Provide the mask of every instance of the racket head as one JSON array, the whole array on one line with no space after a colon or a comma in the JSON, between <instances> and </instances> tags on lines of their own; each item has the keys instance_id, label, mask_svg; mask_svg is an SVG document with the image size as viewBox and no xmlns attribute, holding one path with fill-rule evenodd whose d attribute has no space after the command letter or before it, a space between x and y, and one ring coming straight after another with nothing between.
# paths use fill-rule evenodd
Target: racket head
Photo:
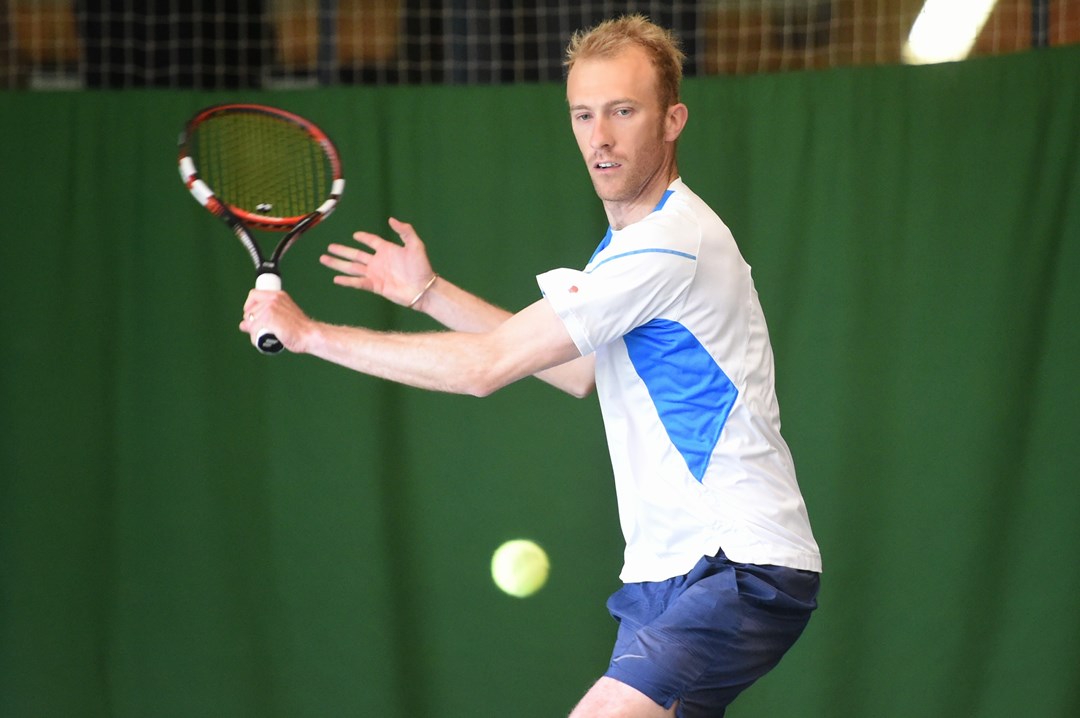
<instances>
[{"instance_id":1,"label":"racket head","mask_svg":"<svg viewBox=\"0 0 1080 718\"><path fill-rule=\"evenodd\" d=\"M301 228L306 230L330 214L336 206L344 188L341 161L336 147L326 134L313 123L298 115L278 108L257 104L230 103L211 106L199 111L187 122L179 138L179 167L182 180L196 199L210 211L228 221L235 220L250 229L288 232Z\"/></svg>"}]
</instances>

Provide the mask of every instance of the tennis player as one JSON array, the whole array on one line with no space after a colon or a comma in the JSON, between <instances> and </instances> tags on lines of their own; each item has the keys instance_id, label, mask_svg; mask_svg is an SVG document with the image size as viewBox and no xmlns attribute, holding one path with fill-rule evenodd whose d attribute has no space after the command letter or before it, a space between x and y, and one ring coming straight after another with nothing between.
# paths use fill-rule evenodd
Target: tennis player
<instances>
[{"instance_id":1,"label":"tennis player","mask_svg":"<svg viewBox=\"0 0 1080 718\"><path fill-rule=\"evenodd\" d=\"M389 220L401 243L360 231L353 236L359 246L332 245L320 261L340 273L335 282L367 290L430 315L452 331L403 335L314 322L284 293L252 291L245 305L241 330L271 329L290 351L308 353L358 371L421 388L482 396L532 374L578 397L597 391L604 418L626 546L621 587L607 602L619 628L608 669L576 706L571 718L679 716L716 718L738 694L775 666L800 635L816 605L821 564L788 447L781 435L768 330L749 271L727 226L679 178L675 147L689 112L679 99L683 55L670 33L639 16L625 16L575 35L567 50L567 96L571 127L611 226L583 269L555 269L537 276L542 298L514 315L497 308L434 273L421 240L410 224Z\"/></svg>"}]
</instances>

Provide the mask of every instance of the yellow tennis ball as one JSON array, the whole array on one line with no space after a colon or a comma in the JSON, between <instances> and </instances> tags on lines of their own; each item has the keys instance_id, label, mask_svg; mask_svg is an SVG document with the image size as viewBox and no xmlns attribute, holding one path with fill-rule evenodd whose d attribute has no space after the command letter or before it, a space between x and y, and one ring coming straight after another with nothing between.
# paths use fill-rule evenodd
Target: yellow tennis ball
<instances>
[{"instance_id":1,"label":"yellow tennis ball","mask_svg":"<svg viewBox=\"0 0 1080 718\"><path fill-rule=\"evenodd\" d=\"M538 545L530 540L516 539L504 543L494 552L491 563L491 571L494 582L504 592L512 596L523 598L532 595L544 585L548 576L550 565L546 552Z\"/></svg>"}]
</instances>

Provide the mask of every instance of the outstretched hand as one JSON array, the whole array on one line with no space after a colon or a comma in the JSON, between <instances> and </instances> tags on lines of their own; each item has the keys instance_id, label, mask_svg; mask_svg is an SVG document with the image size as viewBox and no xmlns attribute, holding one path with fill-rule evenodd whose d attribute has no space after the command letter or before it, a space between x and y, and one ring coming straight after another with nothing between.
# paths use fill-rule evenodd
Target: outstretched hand
<instances>
[{"instance_id":1,"label":"outstretched hand","mask_svg":"<svg viewBox=\"0 0 1080 718\"><path fill-rule=\"evenodd\" d=\"M428 284L434 274L423 243L410 224L390 218L389 225L401 240L401 245L367 232L355 232L353 238L361 247L330 244L325 255L320 256L320 263L340 273L333 278L335 284L370 291L400 305L408 306Z\"/></svg>"}]
</instances>

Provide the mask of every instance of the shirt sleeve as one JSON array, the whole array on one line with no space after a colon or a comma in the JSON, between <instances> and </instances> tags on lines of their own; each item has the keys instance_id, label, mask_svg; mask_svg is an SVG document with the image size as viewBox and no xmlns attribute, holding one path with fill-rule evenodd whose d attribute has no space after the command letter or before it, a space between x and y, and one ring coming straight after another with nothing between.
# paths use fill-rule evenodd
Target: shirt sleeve
<instances>
[{"instance_id":1,"label":"shirt sleeve","mask_svg":"<svg viewBox=\"0 0 1080 718\"><path fill-rule=\"evenodd\" d=\"M563 322L580 352L585 355L658 317L671 315L681 303L696 271L699 234L697 226L654 215L621 231L605 249L597 254L584 270L561 268L538 275L537 280L542 292Z\"/></svg>"}]
</instances>

